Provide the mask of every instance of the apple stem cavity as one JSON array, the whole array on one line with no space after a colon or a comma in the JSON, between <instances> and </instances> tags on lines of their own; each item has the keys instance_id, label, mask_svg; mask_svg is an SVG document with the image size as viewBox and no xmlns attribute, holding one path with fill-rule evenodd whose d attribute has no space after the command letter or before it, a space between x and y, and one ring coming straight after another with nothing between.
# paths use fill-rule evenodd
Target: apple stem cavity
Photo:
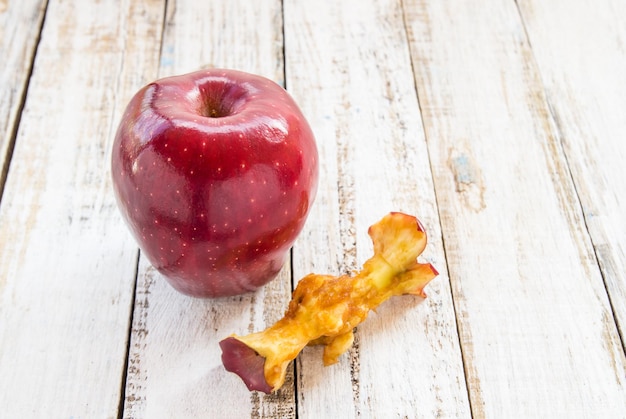
<instances>
[{"instance_id":1,"label":"apple stem cavity","mask_svg":"<svg viewBox=\"0 0 626 419\"><path fill-rule=\"evenodd\" d=\"M244 86L236 84L219 79L211 79L199 86L200 96L202 104L200 108L200 114L205 117L212 118L224 118L236 114L241 106L246 102L248 96L248 92Z\"/></svg>"},{"instance_id":2,"label":"apple stem cavity","mask_svg":"<svg viewBox=\"0 0 626 419\"><path fill-rule=\"evenodd\" d=\"M223 363L226 369L240 376L249 389L269 393L281 387L285 381L287 366L306 345L324 345L323 360L324 365L333 364L353 343L355 327L366 319L367 314L392 296L408 294L426 297L423 289L438 273L430 263L418 263L417 258L424 250L427 240L423 227L415 217L396 212L389 214L369 228L368 232L374 244L374 255L366 261L361 271L352 276L346 275L338 277L327 275L309 274L299 281L284 317L272 326L263 331L243 336L232 335L220 342Z\"/></svg>"},{"instance_id":3,"label":"apple stem cavity","mask_svg":"<svg viewBox=\"0 0 626 419\"><path fill-rule=\"evenodd\" d=\"M205 117L212 118L221 118L229 116L233 114L232 105L224 100L224 98L218 98L208 97L200 110L200 114Z\"/></svg>"}]
</instances>

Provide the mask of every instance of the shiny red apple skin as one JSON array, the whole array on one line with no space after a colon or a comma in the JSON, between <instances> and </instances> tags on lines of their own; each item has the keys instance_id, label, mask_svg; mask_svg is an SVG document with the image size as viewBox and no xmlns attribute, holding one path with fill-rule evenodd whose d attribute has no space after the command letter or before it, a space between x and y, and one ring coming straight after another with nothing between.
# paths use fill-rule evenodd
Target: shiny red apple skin
<instances>
[{"instance_id":1,"label":"shiny red apple skin","mask_svg":"<svg viewBox=\"0 0 626 419\"><path fill-rule=\"evenodd\" d=\"M314 136L308 123L296 104L283 88L266 78L233 70L211 69L158 80L144 87L130 101L121 120L113 145L111 170L115 194L122 213L142 251L154 267L165 276L174 288L187 295L198 297L218 297L236 295L255 290L273 279L282 267L290 248L303 227L316 194L318 178L318 155Z\"/></svg>"}]
</instances>

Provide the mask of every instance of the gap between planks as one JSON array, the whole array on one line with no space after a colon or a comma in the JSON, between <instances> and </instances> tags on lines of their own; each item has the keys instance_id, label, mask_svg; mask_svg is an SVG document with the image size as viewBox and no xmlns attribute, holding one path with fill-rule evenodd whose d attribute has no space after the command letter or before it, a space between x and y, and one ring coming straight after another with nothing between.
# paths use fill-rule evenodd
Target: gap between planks
<instances>
[{"instance_id":1,"label":"gap between planks","mask_svg":"<svg viewBox=\"0 0 626 419\"><path fill-rule=\"evenodd\" d=\"M46 17L49 0L45 0L42 7L41 18L37 27L32 55L28 61L28 65L25 72L26 74L20 97L16 106L15 119L6 121L11 127L5 140L7 143L4 149L5 155L0 157L4 163L0 169L0 205L2 204L2 200L4 189L7 179L16 142L19 127L27 96L29 89L31 77L33 73L35 58L36 58ZM4 9L0 12L6 11L6 4ZM9 111L9 119L11 114Z\"/></svg>"}]
</instances>

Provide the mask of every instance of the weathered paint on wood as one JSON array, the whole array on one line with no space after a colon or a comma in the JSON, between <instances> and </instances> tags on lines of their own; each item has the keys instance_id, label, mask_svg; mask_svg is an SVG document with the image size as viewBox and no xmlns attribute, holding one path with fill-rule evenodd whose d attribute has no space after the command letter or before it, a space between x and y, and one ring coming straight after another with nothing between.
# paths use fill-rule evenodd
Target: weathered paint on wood
<instances>
[{"instance_id":1,"label":"weathered paint on wood","mask_svg":"<svg viewBox=\"0 0 626 419\"><path fill-rule=\"evenodd\" d=\"M624 354L576 192L531 47L514 2L405 1L405 8L418 91L430 154L458 320L473 413L474 417L620 417L626 404Z\"/></svg>"},{"instance_id":2,"label":"weathered paint on wood","mask_svg":"<svg viewBox=\"0 0 626 419\"><path fill-rule=\"evenodd\" d=\"M411 64L400 1L391 0L377 2L343 1L305 2L285 1L285 24L287 85L310 118L318 139L322 167L318 200L305 231L296 244L294 252L294 278L298 279L310 272L337 274L355 271L372 255L372 245L367 233L368 227L390 211L400 211L415 215L422 220L431 238L423 259L433 262L442 274L427 287L428 298L397 297L387 302L358 327L354 347L333 366L322 367L320 348L306 348L297 364L298 404L299 417L469 417L469 408L452 302L427 151L411 69Z\"/></svg>"},{"instance_id":3,"label":"weathered paint on wood","mask_svg":"<svg viewBox=\"0 0 626 419\"><path fill-rule=\"evenodd\" d=\"M0 63L0 107L0 195L1 195L10 157L13 147L15 134L26 93L27 86L47 1L41 0L35 0L13 1L9 4L8 0L0 0Z\"/></svg>"},{"instance_id":4,"label":"weathered paint on wood","mask_svg":"<svg viewBox=\"0 0 626 419\"><path fill-rule=\"evenodd\" d=\"M618 331L626 324L624 178L626 87L626 5L616 0L492 1L355 0L311 2L289 0L235 1L124 0L120 1L0 0L0 165L10 167L0 205L0 417L123 417L127 418L286 417L521 417L622 418L626 404L626 359ZM180 295L141 257L114 204L109 178L110 146L124 106L137 89L155 78L211 66L230 67L261 74L287 86L307 116L319 141L321 174L317 200L305 229L294 248L292 261L274 282L255 293L227 299L199 300ZM238 377L222 369L218 341L229 334L257 331L278 319L286 307L292 284L309 272L340 274L356 270L372 252L366 228L392 209L420 217L431 237L424 256L442 273L426 288L429 298L395 297L358 327L355 346L333 366L322 367L320 348L306 348L291 370L284 388L274 395L250 394Z\"/></svg>"},{"instance_id":5,"label":"weathered paint on wood","mask_svg":"<svg viewBox=\"0 0 626 419\"><path fill-rule=\"evenodd\" d=\"M624 168L626 157L626 119L622 110L626 108L626 26L622 18L626 15L626 2L607 0L601 2L567 1L540 2L534 1L520 1L519 6L546 92L546 97L572 173L596 255L602 271L622 337L626 336L626 179ZM567 19L559 19L554 16L567 16Z\"/></svg>"},{"instance_id":6,"label":"weathered paint on wood","mask_svg":"<svg viewBox=\"0 0 626 419\"><path fill-rule=\"evenodd\" d=\"M152 77L158 55L158 43L162 9L160 2L148 1L58 1L50 0L9 173L0 212L0 417L117 417L122 388L137 255L135 246L121 222L114 202L108 174L109 154L114 132L114 121L121 113L118 105L129 98L131 91ZM11 11L19 2L10 3ZM36 31L26 31L36 38Z\"/></svg>"}]
</instances>

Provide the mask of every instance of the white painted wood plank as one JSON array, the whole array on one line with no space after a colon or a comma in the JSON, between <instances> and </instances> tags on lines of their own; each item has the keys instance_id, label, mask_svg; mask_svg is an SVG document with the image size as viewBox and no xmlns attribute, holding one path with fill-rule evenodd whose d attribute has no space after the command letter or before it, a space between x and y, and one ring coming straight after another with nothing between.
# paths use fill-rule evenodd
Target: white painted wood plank
<instances>
[{"instance_id":1,"label":"white painted wood plank","mask_svg":"<svg viewBox=\"0 0 626 419\"><path fill-rule=\"evenodd\" d=\"M166 22L166 36L163 44L160 69L161 77L189 72L204 68L218 67L235 69L261 75L284 86L282 18L282 8L279 0L258 0L253 3L242 1L227 1L211 0L204 2L196 2L185 0L168 2L168 18Z\"/></svg>"},{"instance_id":2,"label":"white painted wood plank","mask_svg":"<svg viewBox=\"0 0 626 419\"><path fill-rule=\"evenodd\" d=\"M582 205L586 221L605 280L622 337L626 336L626 177L624 171L626 156L626 117L626 23L626 2L605 0L596 2L580 1L554 1L548 2L520 1L519 5L547 93L547 99L555 118Z\"/></svg>"},{"instance_id":3,"label":"white painted wood plank","mask_svg":"<svg viewBox=\"0 0 626 419\"><path fill-rule=\"evenodd\" d=\"M626 404L624 355L602 280L566 162L521 19L514 2L406 1L405 6L417 84L432 164L468 379L473 416L491 418L514 417L622 417ZM553 19L566 19L565 13Z\"/></svg>"},{"instance_id":4,"label":"white painted wood plank","mask_svg":"<svg viewBox=\"0 0 626 419\"><path fill-rule=\"evenodd\" d=\"M413 79L400 2L390 1L333 1L311 2L285 1L285 26L287 86L310 119L320 147L320 189L309 222L294 249L294 275L297 280L309 272L339 274L355 270L373 253L366 229L389 211L402 211L419 216L431 238L423 259L434 263L441 273L427 288L428 298L398 297L385 304L358 327L355 346L334 365L323 368L320 348L305 348L297 363L298 409L300 418L401 417L469 417L469 408L432 180Z\"/></svg>"},{"instance_id":5,"label":"white painted wood plank","mask_svg":"<svg viewBox=\"0 0 626 419\"><path fill-rule=\"evenodd\" d=\"M285 267L277 279L256 292L236 297L208 300L194 299L177 293L142 257L133 322L124 414L125 418L159 418L226 417L287 418L295 416L293 373L289 374L283 389L272 395L250 393L239 377L223 369L218 342L232 333L244 334L263 329L280 318L287 305L291 291L290 266ZM281 2L276 0L223 2L218 0L201 2L169 0L159 76L180 74L206 67L233 68L262 75L283 84L282 33Z\"/></svg>"},{"instance_id":6,"label":"white painted wood plank","mask_svg":"<svg viewBox=\"0 0 626 419\"><path fill-rule=\"evenodd\" d=\"M0 60L2 64L0 68L0 128L0 195L4 181L13 139L18 122L19 113L21 108L34 55L46 4L45 0L32 0L16 1L0 0Z\"/></svg>"},{"instance_id":7,"label":"white painted wood plank","mask_svg":"<svg viewBox=\"0 0 626 419\"><path fill-rule=\"evenodd\" d=\"M0 208L0 404L3 417L117 417L125 362L137 253L116 209L109 178L109 150L113 139L114 120L122 111L117 105L148 79L156 68L163 8L161 1L51 1L49 5L5 191Z\"/></svg>"}]
</instances>

